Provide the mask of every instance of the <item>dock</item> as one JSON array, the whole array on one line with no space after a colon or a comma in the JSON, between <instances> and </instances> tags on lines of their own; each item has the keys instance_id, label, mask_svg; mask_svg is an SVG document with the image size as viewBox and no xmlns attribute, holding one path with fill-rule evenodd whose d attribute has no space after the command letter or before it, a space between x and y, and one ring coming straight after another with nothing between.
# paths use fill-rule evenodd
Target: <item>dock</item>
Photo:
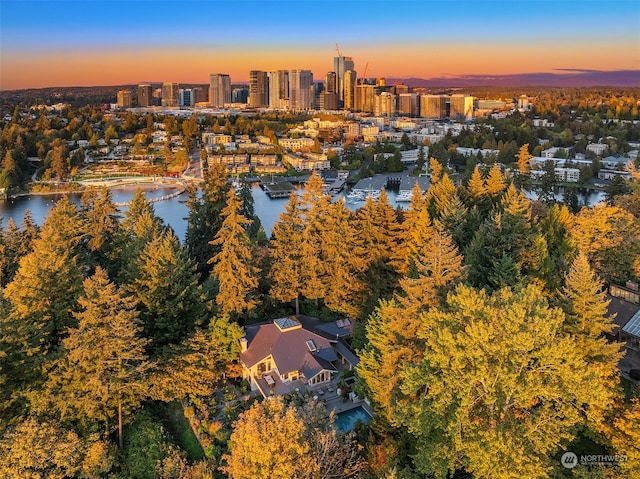
<instances>
[{"instance_id":1,"label":"dock","mask_svg":"<svg viewBox=\"0 0 640 479\"><path fill-rule=\"evenodd\" d=\"M262 182L261 185L262 188L270 198L288 198L293 191L295 191L295 187L289 181L283 180L277 180L279 181L266 182Z\"/></svg>"}]
</instances>

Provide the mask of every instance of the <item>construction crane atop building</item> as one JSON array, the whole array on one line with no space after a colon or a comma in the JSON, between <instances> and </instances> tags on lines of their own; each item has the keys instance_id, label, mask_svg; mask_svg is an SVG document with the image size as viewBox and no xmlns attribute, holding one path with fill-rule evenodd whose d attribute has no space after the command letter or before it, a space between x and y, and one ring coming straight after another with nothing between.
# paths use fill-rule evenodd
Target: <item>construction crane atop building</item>
<instances>
[{"instance_id":1,"label":"construction crane atop building","mask_svg":"<svg viewBox=\"0 0 640 479\"><path fill-rule=\"evenodd\" d=\"M336 41L336 50L338 54L338 57L341 57L342 56L340 51L338 43Z\"/></svg>"},{"instance_id":2,"label":"construction crane atop building","mask_svg":"<svg viewBox=\"0 0 640 479\"><path fill-rule=\"evenodd\" d=\"M369 62L367 62L365 66L364 72L361 78L361 84L365 84L364 83L366 80L366 76L368 69Z\"/></svg>"}]
</instances>

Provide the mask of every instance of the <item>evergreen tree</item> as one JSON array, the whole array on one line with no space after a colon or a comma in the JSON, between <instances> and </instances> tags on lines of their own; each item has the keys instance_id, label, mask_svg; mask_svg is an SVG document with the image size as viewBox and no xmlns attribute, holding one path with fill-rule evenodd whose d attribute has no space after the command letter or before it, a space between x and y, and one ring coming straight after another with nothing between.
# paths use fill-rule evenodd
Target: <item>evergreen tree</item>
<instances>
[{"instance_id":1,"label":"evergreen tree","mask_svg":"<svg viewBox=\"0 0 640 479\"><path fill-rule=\"evenodd\" d=\"M271 239L269 243L272 265L269 273L271 281L270 295L281 302L295 301L295 309L296 315L300 314L299 303L299 298L305 273L301 255L303 244L302 234L304 226L301 207L296 194L292 193L286 206L285 211L281 213L278 220L273 226Z\"/></svg>"},{"instance_id":2,"label":"evergreen tree","mask_svg":"<svg viewBox=\"0 0 640 479\"><path fill-rule=\"evenodd\" d=\"M359 314L364 286L361 281L361 273L365 270L364 259L353 251L356 243L356 233L350 221L351 212L346 206L344 201L340 200L327 207L326 218L322 235L320 259L325 269L325 286L326 294L324 298L325 305L332 309L356 318Z\"/></svg>"},{"instance_id":3,"label":"evergreen tree","mask_svg":"<svg viewBox=\"0 0 640 479\"><path fill-rule=\"evenodd\" d=\"M0 329L4 334L2 339L10 353L10 362L18 383L35 379L42 373L40 366L54 358L62 340L67 334L67 329L75 325L73 314L81 287L81 264L78 259L79 255L82 226L82 221L75 206L64 196L50 212L42 227L39 235L33 242L33 251L21 258L15 276L2 292L8 303L8 314L0 318Z\"/></svg>"},{"instance_id":4,"label":"evergreen tree","mask_svg":"<svg viewBox=\"0 0 640 479\"><path fill-rule=\"evenodd\" d=\"M599 280L591 268L585 253L579 253L574 260L570 270L566 276L562 306L565 313L565 331L573 337L580 351L582 351L590 366L597 366L590 373L610 377L614 375L617 369L616 365L621 356L619 344L613 343L608 343L604 335L612 332L614 324L607 315L607 306L609 302L606 298L606 292L603 282Z\"/></svg>"},{"instance_id":5,"label":"evergreen tree","mask_svg":"<svg viewBox=\"0 0 640 479\"><path fill-rule=\"evenodd\" d=\"M137 260L138 276L128 288L140 304L140 315L145 337L151 340L150 346L155 350L165 345L178 343L192 332L195 325L202 321L205 310L201 297L202 293L198 283L198 277L194 260L189 257L172 230L167 230L159 236L148 243Z\"/></svg>"},{"instance_id":6,"label":"evergreen tree","mask_svg":"<svg viewBox=\"0 0 640 479\"><path fill-rule=\"evenodd\" d=\"M322 178L314 172L311 176L306 186L306 190L303 196L302 207L305 212L304 219L303 239L301 251L302 265L304 275L301 292L304 297L317 300L326 297L327 293L326 270L327 265L323 262L321 253L326 220L329 213L330 197L323 192Z\"/></svg>"},{"instance_id":7,"label":"evergreen tree","mask_svg":"<svg viewBox=\"0 0 640 479\"><path fill-rule=\"evenodd\" d=\"M575 217L575 221L570 231L570 235L575 242L579 251L586 254L596 274L609 284L614 283L623 284L630 279L638 279L638 274L633 266L640 261L640 222L630 213L618 207L613 207L601 203L589 208L583 208Z\"/></svg>"},{"instance_id":8,"label":"evergreen tree","mask_svg":"<svg viewBox=\"0 0 640 479\"><path fill-rule=\"evenodd\" d=\"M520 149L517 158L516 165L518 172L514 179L516 186L520 189L527 188L530 183L530 159L534 157L529 154L528 147L529 149L529 144L524 144Z\"/></svg>"},{"instance_id":9,"label":"evergreen tree","mask_svg":"<svg viewBox=\"0 0 640 479\"><path fill-rule=\"evenodd\" d=\"M119 284L133 283L138 275L138 260L144 249L151 241L160 236L165 228L163 222L155 213L153 206L146 198L142 190L136 190L126 210L115 240L116 244L113 250L112 257L110 262L112 274Z\"/></svg>"},{"instance_id":10,"label":"evergreen tree","mask_svg":"<svg viewBox=\"0 0 640 479\"><path fill-rule=\"evenodd\" d=\"M228 173L225 165L216 163L210 166L205 175L202 185L202 192L199 197L197 190L190 190L188 203L189 213L187 220L186 243L191 255L195 258L201 278L209 277L211 270L210 259L220 253L223 245L210 242L216 237L222 225L222 212L226 205L227 193L231 187L228 178Z\"/></svg>"},{"instance_id":11,"label":"evergreen tree","mask_svg":"<svg viewBox=\"0 0 640 479\"><path fill-rule=\"evenodd\" d=\"M106 267L112 250L119 225L118 215L118 211L112 200L111 193L109 189L105 187L99 190L91 189L85 191L81 198L81 214L84 220L84 230L86 233L87 248L97 264Z\"/></svg>"},{"instance_id":12,"label":"evergreen tree","mask_svg":"<svg viewBox=\"0 0 640 479\"><path fill-rule=\"evenodd\" d=\"M491 168L487 177L485 185L486 185L486 192L496 203L505 191L507 187L507 183L498 163L494 163Z\"/></svg>"},{"instance_id":13,"label":"evergreen tree","mask_svg":"<svg viewBox=\"0 0 640 479\"><path fill-rule=\"evenodd\" d=\"M369 304L377 303L379 298L388 298L397 283L397 273L393 265L393 259L400 245L400 226L395 212L390 205L384 189L376 202L369 196L364 205L356 211L354 222L356 247L352 254L357 255L362 259L364 271L362 276L363 284L368 290Z\"/></svg>"},{"instance_id":14,"label":"evergreen tree","mask_svg":"<svg viewBox=\"0 0 640 479\"><path fill-rule=\"evenodd\" d=\"M498 211L481 225L466 250L465 263L469 265L469 279L472 284L478 287L500 288L505 280L507 285L514 285L521 278L525 278L528 273L532 273L536 277L541 279L544 275L548 257L544 240L540 235L532 221L530 205L526 197L511 184L500 205L503 211ZM511 276L505 276L510 272Z\"/></svg>"},{"instance_id":15,"label":"evergreen tree","mask_svg":"<svg viewBox=\"0 0 640 479\"><path fill-rule=\"evenodd\" d=\"M431 185L426 194L428 207L432 219L437 219L441 217L447 206L453 199L456 195L456 188L453 182L445 171L440 179Z\"/></svg>"},{"instance_id":16,"label":"evergreen tree","mask_svg":"<svg viewBox=\"0 0 640 479\"><path fill-rule=\"evenodd\" d=\"M475 205L479 203L483 196L487 194L485 183L479 169L476 165L468 182L466 190L467 196L471 205Z\"/></svg>"},{"instance_id":17,"label":"evergreen tree","mask_svg":"<svg viewBox=\"0 0 640 479\"><path fill-rule=\"evenodd\" d=\"M243 329L236 323L231 321L226 317L213 317L207 329L196 329L195 333L178 345L165 348L159 360L155 363L151 377L151 388L150 393L152 398L168 402L175 400L182 400L188 397L193 398L210 396L215 393L218 382L225 377L238 377L240 373L237 363L240 350L240 340L244 335Z\"/></svg>"},{"instance_id":18,"label":"evergreen tree","mask_svg":"<svg viewBox=\"0 0 640 479\"><path fill-rule=\"evenodd\" d=\"M79 299L81 311L74 314L78 321L78 326L69 330L69 336L62 342L66 353L60 364L60 370L50 375L51 389L59 391L57 405L64 417L68 413L80 419L88 418L101 421L109 431L112 419L117 418L119 444L122 448L123 413L135 409L148 396L145 374L149 367L145 350L147 340L141 338L142 329L135 306L135 299L125 296L108 278L104 270L98 267L94 275L84 280L84 293Z\"/></svg>"},{"instance_id":19,"label":"evergreen tree","mask_svg":"<svg viewBox=\"0 0 640 479\"><path fill-rule=\"evenodd\" d=\"M211 243L221 248L220 252L211 258L210 262L214 265L212 273L219 284L219 290L216 300L222 314L239 313L252 309L257 303L253 294L258 285L258 269L253 263L252 247L246 232L246 226L251 222L240 213L241 201L231 188L228 193L227 205L221 213L223 219L221 227Z\"/></svg>"},{"instance_id":20,"label":"evergreen tree","mask_svg":"<svg viewBox=\"0 0 640 479\"><path fill-rule=\"evenodd\" d=\"M409 244L409 274L399 281L404 295L398 300L408 309L407 314L414 314L419 311L438 305L444 301L448 292L453 289L462 276L462 256L458 254L458 250L451 238L443 229L442 225L437 222L432 226L425 211L419 218L422 224L418 230L421 234L416 234Z\"/></svg>"}]
</instances>

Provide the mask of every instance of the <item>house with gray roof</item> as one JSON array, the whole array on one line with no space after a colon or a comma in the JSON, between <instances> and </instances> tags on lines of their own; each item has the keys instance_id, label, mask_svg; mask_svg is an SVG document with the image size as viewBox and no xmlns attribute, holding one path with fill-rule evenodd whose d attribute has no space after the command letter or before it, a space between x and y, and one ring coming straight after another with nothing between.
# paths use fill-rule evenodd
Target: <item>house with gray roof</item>
<instances>
[{"instance_id":1,"label":"house with gray roof","mask_svg":"<svg viewBox=\"0 0 640 479\"><path fill-rule=\"evenodd\" d=\"M243 378L250 382L252 391L259 391L264 397L287 394L293 391L312 389L328 384L338 371L336 364L339 359L333 344L325 336L305 328L299 319L294 316L275 319L270 322L247 326L245 330L245 337L241 339L240 361L243 369Z\"/></svg>"}]
</instances>

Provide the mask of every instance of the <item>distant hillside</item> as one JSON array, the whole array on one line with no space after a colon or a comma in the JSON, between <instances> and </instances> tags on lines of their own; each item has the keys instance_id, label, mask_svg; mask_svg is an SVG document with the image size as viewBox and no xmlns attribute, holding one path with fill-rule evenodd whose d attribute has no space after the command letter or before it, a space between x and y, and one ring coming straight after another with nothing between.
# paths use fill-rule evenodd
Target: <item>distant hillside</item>
<instances>
[{"instance_id":1,"label":"distant hillside","mask_svg":"<svg viewBox=\"0 0 640 479\"><path fill-rule=\"evenodd\" d=\"M448 87L490 86L499 87L534 86L574 87L597 86L640 87L640 70L624 70L610 71L565 69L550 73L529 73L509 75L467 75L455 77L416 78L386 78L387 84L395 82L401 82L413 87L425 87L429 88Z\"/></svg>"}]
</instances>

